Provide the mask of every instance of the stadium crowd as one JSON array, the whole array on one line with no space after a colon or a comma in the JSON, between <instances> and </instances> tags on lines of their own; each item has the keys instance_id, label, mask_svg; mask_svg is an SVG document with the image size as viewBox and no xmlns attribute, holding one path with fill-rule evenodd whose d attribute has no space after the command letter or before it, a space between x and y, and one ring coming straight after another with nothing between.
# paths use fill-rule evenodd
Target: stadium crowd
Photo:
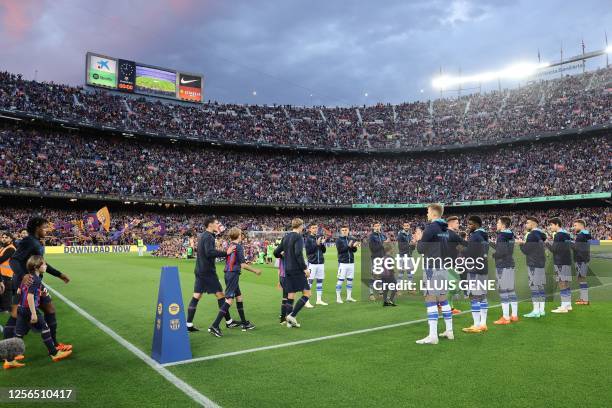
<instances>
[{"instance_id":1,"label":"stadium crowd","mask_svg":"<svg viewBox=\"0 0 612 408\"><path fill-rule=\"evenodd\" d=\"M192 137L224 141L243 141L290 145L367 149L388 148L408 148L501 140L543 132L586 127L610 122L612 118L612 67L548 80L534 80L526 86L513 89L395 105L383 104L348 108L240 105L211 102L200 105L171 103L118 95L99 90L91 91L78 87L24 80L22 76L0 71L0 108L48 115L56 118L114 127L127 131L144 131L176 137Z\"/></svg>"},{"instance_id":2,"label":"stadium crowd","mask_svg":"<svg viewBox=\"0 0 612 408\"><path fill-rule=\"evenodd\" d=\"M55 132L9 126L0 127L0 188L25 189L47 192L83 193L111 195L127 199L131 197L188 200L203 203L214 201L349 205L356 203L407 203L444 202L591 193L611 191L612 159L609 135L553 142L543 142L484 150L397 157L317 156L293 153L245 152L179 145L165 144L70 133L59 134Z\"/></svg>"},{"instance_id":3,"label":"stadium crowd","mask_svg":"<svg viewBox=\"0 0 612 408\"><path fill-rule=\"evenodd\" d=\"M138 239L143 239L146 244L161 244L159 256L177 256L181 254L180 248L186 240L191 240L204 230L203 221L207 215L170 212L144 212L112 211L111 216L111 227L109 231L79 227L78 222L89 212L85 211L47 208L38 210L6 207L0 209L0 231L8 231L17 236L24 229L28 219L35 214L43 216L53 224L54 228L46 238L46 245L90 245L135 244ZM527 216L534 216L543 221L558 216L569 229L574 219L581 218L587 222L587 227L595 239L612 239L612 212L609 207L586 207L582 208L559 208L543 210L522 210L474 211L470 213L481 216L486 230L491 233L495 231L496 221L500 216L511 216L514 232L520 239L523 235L523 229ZM348 225L351 230L351 235L361 239L368 235L375 220L381 222L385 233L393 240L404 222L409 222L413 229L424 227L426 220L424 214L411 213L403 215L320 215L304 217L307 224L314 223L319 225L321 234L331 238L336 237L342 225ZM226 230L232 227L237 227L249 234L249 241L256 242L278 238L287 230L294 215L263 215L234 214L218 216ZM465 219L469 214L449 211L445 216L458 215L462 220L465 229ZM71 228L64 228L65 224L70 224ZM153 227L162 224L163 229Z\"/></svg>"}]
</instances>

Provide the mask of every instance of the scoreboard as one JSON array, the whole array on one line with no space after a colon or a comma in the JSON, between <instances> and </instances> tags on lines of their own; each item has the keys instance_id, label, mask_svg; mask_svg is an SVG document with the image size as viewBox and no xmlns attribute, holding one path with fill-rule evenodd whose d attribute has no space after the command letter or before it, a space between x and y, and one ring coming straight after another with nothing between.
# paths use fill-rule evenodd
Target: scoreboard
<instances>
[{"instance_id":1,"label":"scoreboard","mask_svg":"<svg viewBox=\"0 0 612 408\"><path fill-rule=\"evenodd\" d=\"M202 75L153 66L128 60L110 57L96 53L88 52L86 56L86 81L87 85L130 93L161 97L192 102L202 103L204 79Z\"/></svg>"}]
</instances>

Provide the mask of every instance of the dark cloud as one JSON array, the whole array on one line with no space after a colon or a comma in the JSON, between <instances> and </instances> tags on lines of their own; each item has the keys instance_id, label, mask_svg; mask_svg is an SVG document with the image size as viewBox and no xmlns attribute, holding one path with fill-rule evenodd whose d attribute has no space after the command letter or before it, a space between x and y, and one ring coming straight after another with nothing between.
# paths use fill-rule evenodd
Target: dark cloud
<instances>
[{"instance_id":1,"label":"dark cloud","mask_svg":"<svg viewBox=\"0 0 612 408\"><path fill-rule=\"evenodd\" d=\"M561 43L568 54L578 54L582 37L590 50L603 48L603 34L612 18L612 9L606 0L574 2L546 0L535 2L527 0L497 1L490 0L349 2L312 0L258 1L237 0L231 2L186 0L116 1L99 2L72 0L46 1L2 0L0 6L0 67L32 78L36 69L38 79L80 84L84 81L84 55L90 50L158 65L205 73L207 98L228 102L312 104L339 105L405 101L436 96L429 82L441 67L448 72L470 72L498 68L517 60L535 60L539 48L546 60L557 60Z\"/></svg>"}]
</instances>

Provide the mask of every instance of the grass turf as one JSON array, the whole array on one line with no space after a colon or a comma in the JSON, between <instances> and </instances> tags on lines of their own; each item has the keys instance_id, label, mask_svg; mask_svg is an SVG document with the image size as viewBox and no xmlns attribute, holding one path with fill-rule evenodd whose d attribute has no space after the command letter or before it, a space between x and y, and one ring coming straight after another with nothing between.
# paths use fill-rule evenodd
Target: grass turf
<instances>
[{"instance_id":1,"label":"grass turf","mask_svg":"<svg viewBox=\"0 0 612 408\"><path fill-rule=\"evenodd\" d=\"M607 302L597 302L588 307L577 308L569 315L549 315L536 321L523 320L514 326L496 327L491 323L501 313L498 307L489 311L489 333L465 336L459 329L471 323L469 314L455 317L456 340L433 347L416 345L413 341L426 335L426 324L422 323L317 342L170 367L170 371L222 406L281 406L299 399L320 406L352 406L357 405L446 406L452 403L474 406L502 405L507 406L606 406L612 396L606 384L612 375L608 346L612 330L612 312ZM193 402L140 360L56 298L60 340L74 343L75 353L69 360L51 363L37 334L27 335L27 368L2 372L2 386L76 387L79 406L191 406ZM160 259L149 256L99 254L95 255L48 255L49 262L71 276L72 282L67 286L50 276L44 279L54 288L146 353L150 353L160 269L164 265L179 265L185 305L189 301L193 284L193 260ZM379 302L362 301L352 304L335 305L334 298L336 260L333 253L327 256L325 298L331 305L303 311L299 316L303 328L290 330L278 324L280 291L276 287L277 277L276 268L265 266L261 278L244 271L241 281L247 317L258 326L251 333L225 329L223 339L213 338L204 331L190 335L193 355L199 357L289 342L425 318L422 301L405 296L398 299L399 307L382 309ZM202 329L207 328L218 310L213 296L207 296L200 302L194 323ZM609 283L610 260L594 258L591 267L602 283ZM610 299L610 287L591 290L593 299ZM517 254L519 287L524 286L524 259ZM521 314L530 310L529 302L521 303ZM466 309L466 302L458 302L458 307ZM356 288L357 299L361 288Z\"/></svg>"}]
</instances>

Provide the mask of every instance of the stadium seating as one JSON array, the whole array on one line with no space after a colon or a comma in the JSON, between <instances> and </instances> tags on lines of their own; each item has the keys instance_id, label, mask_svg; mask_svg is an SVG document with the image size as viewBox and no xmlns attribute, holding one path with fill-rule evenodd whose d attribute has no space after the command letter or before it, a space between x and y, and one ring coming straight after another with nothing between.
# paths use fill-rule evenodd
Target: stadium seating
<instances>
[{"instance_id":1,"label":"stadium seating","mask_svg":"<svg viewBox=\"0 0 612 408\"><path fill-rule=\"evenodd\" d=\"M174 104L116 95L101 91L91 92L78 87L22 80L21 76L5 72L0 74L0 108L46 115L56 118L119 128L126 131L144 131L176 138L187 137L224 141L234 141L330 148L371 149L391 149L503 141L508 139L545 132L584 128L609 123L612 118L612 67L578 75L543 81L536 81L526 86L516 89L394 105L384 104L351 108L236 105L211 102L201 105Z\"/></svg>"}]
</instances>

